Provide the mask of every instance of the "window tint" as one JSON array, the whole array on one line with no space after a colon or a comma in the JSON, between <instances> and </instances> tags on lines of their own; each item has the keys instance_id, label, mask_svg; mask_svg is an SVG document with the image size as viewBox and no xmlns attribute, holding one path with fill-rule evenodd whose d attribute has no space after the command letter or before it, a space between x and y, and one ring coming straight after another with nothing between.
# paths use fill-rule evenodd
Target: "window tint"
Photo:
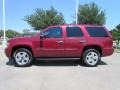
<instances>
[{"instance_id":1,"label":"window tint","mask_svg":"<svg viewBox=\"0 0 120 90\"><path fill-rule=\"evenodd\" d=\"M108 37L108 33L106 31L103 27L86 27L87 32L89 33L91 37Z\"/></svg>"},{"instance_id":2,"label":"window tint","mask_svg":"<svg viewBox=\"0 0 120 90\"><path fill-rule=\"evenodd\" d=\"M54 27L50 28L46 31L44 32L45 38L62 38L62 28L58 27Z\"/></svg>"},{"instance_id":3,"label":"window tint","mask_svg":"<svg viewBox=\"0 0 120 90\"><path fill-rule=\"evenodd\" d=\"M82 30L78 27L68 27L66 28L67 36L68 37L82 37L83 35Z\"/></svg>"}]
</instances>

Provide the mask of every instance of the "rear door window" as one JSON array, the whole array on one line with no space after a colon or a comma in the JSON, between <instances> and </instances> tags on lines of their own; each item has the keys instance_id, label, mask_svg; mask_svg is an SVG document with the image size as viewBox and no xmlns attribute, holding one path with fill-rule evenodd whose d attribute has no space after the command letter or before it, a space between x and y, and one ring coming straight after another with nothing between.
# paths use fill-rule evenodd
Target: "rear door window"
<instances>
[{"instance_id":1,"label":"rear door window","mask_svg":"<svg viewBox=\"0 0 120 90\"><path fill-rule=\"evenodd\" d=\"M86 27L87 32L88 32L91 37L108 37L109 36L104 27Z\"/></svg>"},{"instance_id":2,"label":"rear door window","mask_svg":"<svg viewBox=\"0 0 120 90\"><path fill-rule=\"evenodd\" d=\"M81 28L77 27L66 27L67 38L68 37L82 37L83 36L83 32L82 32Z\"/></svg>"}]
</instances>

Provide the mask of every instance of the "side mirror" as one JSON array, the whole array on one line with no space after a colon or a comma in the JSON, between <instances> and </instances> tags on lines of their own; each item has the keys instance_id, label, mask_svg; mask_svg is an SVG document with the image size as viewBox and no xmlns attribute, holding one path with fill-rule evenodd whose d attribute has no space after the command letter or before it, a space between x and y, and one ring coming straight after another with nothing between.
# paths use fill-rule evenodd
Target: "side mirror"
<instances>
[{"instance_id":1,"label":"side mirror","mask_svg":"<svg viewBox=\"0 0 120 90\"><path fill-rule=\"evenodd\" d=\"M40 38L44 38L44 36L46 35L42 34L41 33Z\"/></svg>"}]
</instances>

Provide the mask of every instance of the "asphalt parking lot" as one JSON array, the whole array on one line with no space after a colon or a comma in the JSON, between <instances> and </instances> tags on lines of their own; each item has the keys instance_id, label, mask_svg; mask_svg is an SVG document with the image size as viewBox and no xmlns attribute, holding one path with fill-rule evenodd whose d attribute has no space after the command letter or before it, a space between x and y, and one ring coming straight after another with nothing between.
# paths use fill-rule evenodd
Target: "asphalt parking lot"
<instances>
[{"instance_id":1,"label":"asphalt parking lot","mask_svg":"<svg viewBox=\"0 0 120 90\"><path fill-rule=\"evenodd\" d=\"M25 68L14 67L12 64L12 62L9 62L3 51L3 49L4 48L0 47L0 90L120 90L120 53L115 53L111 56L103 58L102 57L102 61L98 67L85 67L81 65L83 64L78 64L78 61L53 61L35 62L33 66Z\"/></svg>"}]
</instances>

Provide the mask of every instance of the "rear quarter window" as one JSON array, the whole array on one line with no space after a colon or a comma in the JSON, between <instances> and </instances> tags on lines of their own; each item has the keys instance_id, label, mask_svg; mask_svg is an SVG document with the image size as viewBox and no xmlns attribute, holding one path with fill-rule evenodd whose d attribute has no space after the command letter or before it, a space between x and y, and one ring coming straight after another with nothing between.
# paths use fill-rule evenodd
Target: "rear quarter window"
<instances>
[{"instance_id":1,"label":"rear quarter window","mask_svg":"<svg viewBox=\"0 0 120 90\"><path fill-rule=\"evenodd\" d=\"M87 32L88 32L91 37L109 37L108 33L107 32L104 27L86 27Z\"/></svg>"}]
</instances>

